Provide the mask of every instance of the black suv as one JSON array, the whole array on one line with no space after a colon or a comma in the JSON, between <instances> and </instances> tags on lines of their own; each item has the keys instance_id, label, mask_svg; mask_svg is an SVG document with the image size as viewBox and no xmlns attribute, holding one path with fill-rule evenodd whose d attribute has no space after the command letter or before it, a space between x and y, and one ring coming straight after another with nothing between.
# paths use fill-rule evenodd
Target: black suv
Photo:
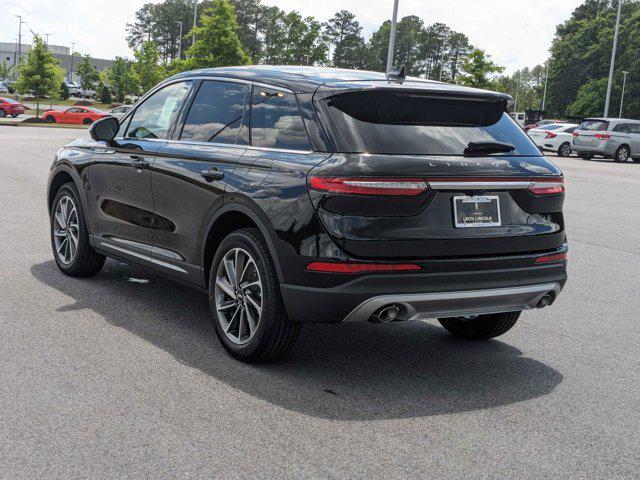
<instances>
[{"instance_id":1,"label":"black suv","mask_svg":"<svg viewBox=\"0 0 640 480\"><path fill-rule=\"evenodd\" d=\"M224 347L235 357L247 361L263 361L281 356L292 346L303 322L394 321L434 317L452 334L469 339L486 339L502 334L513 326L523 310L552 304L565 283L567 247L562 212L564 189L562 172L546 159L506 111L510 96L420 79L369 72L310 67L251 66L200 70L173 76L151 91L120 121L108 117L91 126L91 139L77 140L59 151L52 166L48 192L52 244L56 263L65 274L76 276L96 275L107 256L148 268L208 292L215 330Z\"/></svg>"}]
</instances>

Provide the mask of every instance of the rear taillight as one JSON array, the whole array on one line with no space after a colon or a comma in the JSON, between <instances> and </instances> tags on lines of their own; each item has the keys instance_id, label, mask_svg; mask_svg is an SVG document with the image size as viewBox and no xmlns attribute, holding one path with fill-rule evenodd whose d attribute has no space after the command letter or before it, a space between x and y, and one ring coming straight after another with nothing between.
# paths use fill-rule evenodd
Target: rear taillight
<instances>
[{"instance_id":1,"label":"rear taillight","mask_svg":"<svg viewBox=\"0 0 640 480\"><path fill-rule=\"evenodd\" d=\"M563 252L556 254L548 255L536 258L535 263L549 263L553 262L566 261L568 256L567 252Z\"/></svg>"},{"instance_id":2,"label":"rear taillight","mask_svg":"<svg viewBox=\"0 0 640 480\"><path fill-rule=\"evenodd\" d=\"M534 179L528 188L529 191L535 195L555 195L564 194L565 191L563 178L556 178L554 179Z\"/></svg>"},{"instance_id":3,"label":"rear taillight","mask_svg":"<svg viewBox=\"0 0 640 480\"><path fill-rule=\"evenodd\" d=\"M606 140L610 139L611 136L608 134L599 134L599 133L594 135L595 137L596 138L600 140Z\"/></svg>"},{"instance_id":4,"label":"rear taillight","mask_svg":"<svg viewBox=\"0 0 640 480\"><path fill-rule=\"evenodd\" d=\"M408 264L404 263L390 264L361 263L347 262L326 262L316 261L308 264L306 268L308 271L328 273L332 273L353 274L371 272L415 271L421 270L421 266L414 264Z\"/></svg>"},{"instance_id":5,"label":"rear taillight","mask_svg":"<svg viewBox=\"0 0 640 480\"><path fill-rule=\"evenodd\" d=\"M549 132L545 138L546 139L552 139L558 136L557 135L557 134L550 132Z\"/></svg>"},{"instance_id":6,"label":"rear taillight","mask_svg":"<svg viewBox=\"0 0 640 480\"><path fill-rule=\"evenodd\" d=\"M333 177L311 177L309 183L312 189L342 194L369 195L408 196L416 196L428 190L428 184L423 179L417 178L379 178L361 177L355 178Z\"/></svg>"}]
</instances>

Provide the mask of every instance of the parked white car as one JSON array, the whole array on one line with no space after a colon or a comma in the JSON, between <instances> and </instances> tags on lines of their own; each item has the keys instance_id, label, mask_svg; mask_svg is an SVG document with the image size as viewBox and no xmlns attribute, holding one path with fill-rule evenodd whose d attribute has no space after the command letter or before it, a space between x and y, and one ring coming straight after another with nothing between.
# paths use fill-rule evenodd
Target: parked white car
<instances>
[{"instance_id":1,"label":"parked white car","mask_svg":"<svg viewBox=\"0 0 640 480\"><path fill-rule=\"evenodd\" d=\"M552 151L557 152L558 156L563 157L568 157L572 152L573 133L579 125L573 124L561 123L563 124L553 124L545 125L539 128L532 129L527 132L530 137L542 151Z\"/></svg>"},{"instance_id":2,"label":"parked white car","mask_svg":"<svg viewBox=\"0 0 640 480\"><path fill-rule=\"evenodd\" d=\"M119 106L114 108L108 112L110 115L120 120L124 117L129 110L131 110L132 106L128 105L123 105L125 106Z\"/></svg>"}]
</instances>

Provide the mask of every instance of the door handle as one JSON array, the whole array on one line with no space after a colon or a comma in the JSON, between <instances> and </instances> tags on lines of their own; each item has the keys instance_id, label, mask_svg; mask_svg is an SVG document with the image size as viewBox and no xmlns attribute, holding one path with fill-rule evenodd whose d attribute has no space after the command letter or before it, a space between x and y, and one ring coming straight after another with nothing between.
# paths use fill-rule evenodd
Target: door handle
<instances>
[{"instance_id":1,"label":"door handle","mask_svg":"<svg viewBox=\"0 0 640 480\"><path fill-rule=\"evenodd\" d=\"M132 161L130 165L138 170L146 169L150 167L150 163L144 159L144 157L136 155L129 156Z\"/></svg>"},{"instance_id":2,"label":"door handle","mask_svg":"<svg viewBox=\"0 0 640 480\"><path fill-rule=\"evenodd\" d=\"M215 167L210 168L201 172L201 176L205 178L208 181L222 180L224 177L224 173L220 171L219 170L219 169Z\"/></svg>"}]
</instances>

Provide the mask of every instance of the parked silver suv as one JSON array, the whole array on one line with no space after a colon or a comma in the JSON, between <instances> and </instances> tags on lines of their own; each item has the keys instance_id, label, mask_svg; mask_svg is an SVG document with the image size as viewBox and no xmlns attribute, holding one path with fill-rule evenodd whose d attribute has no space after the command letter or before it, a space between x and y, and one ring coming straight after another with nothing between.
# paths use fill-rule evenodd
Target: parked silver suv
<instances>
[{"instance_id":1,"label":"parked silver suv","mask_svg":"<svg viewBox=\"0 0 640 480\"><path fill-rule=\"evenodd\" d=\"M627 162L630 158L640 162L640 121L635 120L612 118L591 118L583 121L573 134L573 143L572 150L585 159L590 159L597 155L606 158L611 158L618 162Z\"/></svg>"}]
</instances>

